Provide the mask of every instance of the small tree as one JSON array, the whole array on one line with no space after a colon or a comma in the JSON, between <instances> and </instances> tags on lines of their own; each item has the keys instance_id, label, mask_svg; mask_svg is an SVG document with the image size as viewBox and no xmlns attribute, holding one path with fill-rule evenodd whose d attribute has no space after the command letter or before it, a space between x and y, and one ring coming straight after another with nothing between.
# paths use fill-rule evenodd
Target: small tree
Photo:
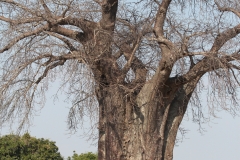
<instances>
[{"instance_id":1,"label":"small tree","mask_svg":"<svg viewBox=\"0 0 240 160\"><path fill-rule=\"evenodd\" d=\"M22 136L15 135L11 134L11 135L2 136L0 139L0 154L1 160L11 160L15 159L28 160L63 160L63 159L58 151L58 147L54 144L56 143L42 138L40 139L33 137L32 137L27 133Z\"/></svg>"},{"instance_id":2,"label":"small tree","mask_svg":"<svg viewBox=\"0 0 240 160\"><path fill-rule=\"evenodd\" d=\"M97 154L91 153L93 152L83 153L78 155L77 152L76 154L74 150L74 153L71 159L70 157L67 159L72 160L95 160L99 159L97 158Z\"/></svg>"}]
</instances>

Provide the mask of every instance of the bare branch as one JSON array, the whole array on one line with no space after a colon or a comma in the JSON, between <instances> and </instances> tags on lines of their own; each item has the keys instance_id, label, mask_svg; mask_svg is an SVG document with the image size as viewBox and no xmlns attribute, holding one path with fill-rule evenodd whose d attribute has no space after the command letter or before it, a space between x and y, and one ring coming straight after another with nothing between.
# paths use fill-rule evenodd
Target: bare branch
<instances>
[{"instance_id":1,"label":"bare branch","mask_svg":"<svg viewBox=\"0 0 240 160\"><path fill-rule=\"evenodd\" d=\"M63 64L67 61L64 59L62 60L61 60L50 65L46 67L46 68L42 76L41 75L35 83L38 84L40 82L41 82L42 79L46 77L48 72L54 68L60 65L65 65Z\"/></svg>"},{"instance_id":2,"label":"bare branch","mask_svg":"<svg viewBox=\"0 0 240 160\"><path fill-rule=\"evenodd\" d=\"M12 0L1 0L0 2L3 2L14 5L22 9L27 12L32 14L33 15L41 16L39 13L34 11L23 5Z\"/></svg>"},{"instance_id":3,"label":"bare branch","mask_svg":"<svg viewBox=\"0 0 240 160\"><path fill-rule=\"evenodd\" d=\"M15 20L9 18L3 17L5 16L0 16L0 20L3 21L7 22L12 25L16 25L29 23L42 21L43 19L40 17L27 18Z\"/></svg>"},{"instance_id":4,"label":"bare branch","mask_svg":"<svg viewBox=\"0 0 240 160\"><path fill-rule=\"evenodd\" d=\"M216 1L218 0L214 0L215 3L220 11L225 12L223 11L228 11L233 13L239 17L240 19L240 12L239 12L236 10L232 8L225 7L221 7L219 3L219 2Z\"/></svg>"},{"instance_id":5,"label":"bare branch","mask_svg":"<svg viewBox=\"0 0 240 160\"><path fill-rule=\"evenodd\" d=\"M100 24L102 28L108 30L113 31L114 29L116 18L117 11L118 5L118 0L102 0L102 2L100 2L102 9L102 20L101 18Z\"/></svg>"},{"instance_id":6,"label":"bare branch","mask_svg":"<svg viewBox=\"0 0 240 160\"><path fill-rule=\"evenodd\" d=\"M77 50L68 39L60 35L53 32L50 32L46 31L46 33L57 38L61 40L69 47L70 51L76 51Z\"/></svg>"},{"instance_id":7,"label":"bare branch","mask_svg":"<svg viewBox=\"0 0 240 160\"><path fill-rule=\"evenodd\" d=\"M234 68L237 67L236 69L239 69L236 65L228 63L228 62L237 61L235 60L239 61L240 59L240 54L236 54L239 52L236 52L231 55L222 56L221 58L211 57L206 57L194 66L185 74L179 77L175 77L171 79L169 79L168 83L172 83L176 85L180 85L185 84L195 79L199 76L201 77L203 75L208 72L215 70L232 67Z\"/></svg>"},{"instance_id":8,"label":"bare branch","mask_svg":"<svg viewBox=\"0 0 240 160\"><path fill-rule=\"evenodd\" d=\"M62 16L64 19L67 12L68 12L70 8L72 3L73 3L73 0L71 0L64 11L63 11Z\"/></svg>"},{"instance_id":9,"label":"bare branch","mask_svg":"<svg viewBox=\"0 0 240 160\"><path fill-rule=\"evenodd\" d=\"M44 1L45 0L40 0L40 2L42 5L47 15L47 16L52 18L53 16L50 10Z\"/></svg>"},{"instance_id":10,"label":"bare branch","mask_svg":"<svg viewBox=\"0 0 240 160\"><path fill-rule=\"evenodd\" d=\"M134 56L140 44L141 37L140 39L139 37L134 47L132 52L130 54L128 53L123 54L125 55L125 58L126 56L128 60L126 64L122 70L124 74L125 72L125 75L127 71L128 72L132 64L132 62L135 57L136 56Z\"/></svg>"},{"instance_id":11,"label":"bare branch","mask_svg":"<svg viewBox=\"0 0 240 160\"><path fill-rule=\"evenodd\" d=\"M161 37L162 39L164 34L163 29L164 24L166 17L166 13L167 15L168 8L171 2L171 0L163 0L161 4L159 6L158 11L156 15L156 19L154 29L154 31L156 35L156 37Z\"/></svg>"},{"instance_id":12,"label":"bare branch","mask_svg":"<svg viewBox=\"0 0 240 160\"><path fill-rule=\"evenodd\" d=\"M240 24L239 24L233 28L230 28L221 33L219 33L215 39L215 40L211 49L211 52L218 52L221 47L228 41L236 36L240 33Z\"/></svg>"},{"instance_id":13,"label":"bare branch","mask_svg":"<svg viewBox=\"0 0 240 160\"><path fill-rule=\"evenodd\" d=\"M76 31L61 27L62 26L55 26L49 30L52 32L55 32L64 36L68 37L72 39L80 42L84 42L88 40L87 34L84 34L86 33Z\"/></svg>"},{"instance_id":14,"label":"bare branch","mask_svg":"<svg viewBox=\"0 0 240 160\"><path fill-rule=\"evenodd\" d=\"M23 39L31 36L36 35L40 33L49 29L49 27L50 26L46 25L33 31L32 32L28 32L24 33L17 37L13 40L7 45L2 49L1 48L0 53L4 53L3 52L8 50L9 49L18 42Z\"/></svg>"},{"instance_id":15,"label":"bare branch","mask_svg":"<svg viewBox=\"0 0 240 160\"><path fill-rule=\"evenodd\" d=\"M84 19L78 18L73 18L69 16L67 17L58 19L57 22L60 25L71 25L79 27L80 29L87 33L95 31L93 30L96 29L97 25L97 23L95 23L95 22Z\"/></svg>"}]
</instances>

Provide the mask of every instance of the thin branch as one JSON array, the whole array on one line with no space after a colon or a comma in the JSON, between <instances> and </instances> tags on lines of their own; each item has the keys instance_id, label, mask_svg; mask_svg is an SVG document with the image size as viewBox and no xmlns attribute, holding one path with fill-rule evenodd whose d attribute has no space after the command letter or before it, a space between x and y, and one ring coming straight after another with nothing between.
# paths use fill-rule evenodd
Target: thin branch
<instances>
[{"instance_id":1,"label":"thin branch","mask_svg":"<svg viewBox=\"0 0 240 160\"><path fill-rule=\"evenodd\" d=\"M91 32L89 31L93 32L94 30L95 28L96 30L97 24L97 23L92 21L86 20L88 19L78 18L74 18L70 16L66 16L68 17L61 18L57 20L57 24L62 25L71 25L79 27L83 32Z\"/></svg>"},{"instance_id":2,"label":"thin branch","mask_svg":"<svg viewBox=\"0 0 240 160\"><path fill-rule=\"evenodd\" d=\"M171 0L163 0L161 4L159 6L158 11L156 15L156 18L154 28L154 32L157 38L158 37L163 37L164 35L164 33L163 28L166 17L166 14L168 10L168 8L171 2Z\"/></svg>"},{"instance_id":3,"label":"thin branch","mask_svg":"<svg viewBox=\"0 0 240 160\"><path fill-rule=\"evenodd\" d=\"M53 32L50 32L46 31L46 33L59 39L65 43L68 47L70 50L71 51L76 51L77 50L68 39L60 35Z\"/></svg>"},{"instance_id":4,"label":"thin branch","mask_svg":"<svg viewBox=\"0 0 240 160\"><path fill-rule=\"evenodd\" d=\"M116 20L116 17L118 5L118 0L102 0L102 2L100 2L100 3L102 10L102 19L100 21L100 25L103 29L111 31L115 30L114 29L115 24ZM95 2L97 2L96 0Z\"/></svg>"},{"instance_id":5,"label":"thin branch","mask_svg":"<svg viewBox=\"0 0 240 160\"><path fill-rule=\"evenodd\" d=\"M223 11L228 11L233 13L239 17L240 19L240 12L239 12L236 10L232 8L225 7L221 7L219 3L218 4L217 0L214 0L215 3L220 11L225 12Z\"/></svg>"},{"instance_id":6,"label":"thin branch","mask_svg":"<svg viewBox=\"0 0 240 160\"><path fill-rule=\"evenodd\" d=\"M39 13L34 11L23 5L12 0L1 0L1 2L5 2L5 3L14 5L22 9L27 12L32 14L33 15L41 16Z\"/></svg>"},{"instance_id":7,"label":"thin branch","mask_svg":"<svg viewBox=\"0 0 240 160\"><path fill-rule=\"evenodd\" d=\"M135 26L133 26L130 22L125 19L117 18L117 21L120 22L125 25L129 27L130 30L134 33L136 33L136 29Z\"/></svg>"},{"instance_id":8,"label":"thin branch","mask_svg":"<svg viewBox=\"0 0 240 160\"><path fill-rule=\"evenodd\" d=\"M27 32L22 34L14 39L7 45L2 49L1 48L0 53L2 53L8 50L17 43L21 40L30 36L36 35L40 33L49 29L49 26L47 25L44 26L35 30L31 32Z\"/></svg>"},{"instance_id":9,"label":"thin branch","mask_svg":"<svg viewBox=\"0 0 240 160\"><path fill-rule=\"evenodd\" d=\"M81 43L82 42L84 42L88 40L88 37L86 33L85 35L85 33L72 30L59 26L55 26L53 27L52 27L50 31L53 32L57 33L70 38L77 41Z\"/></svg>"},{"instance_id":10,"label":"thin branch","mask_svg":"<svg viewBox=\"0 0 240 160\"><path fill-rule=\"evenodd\" d=\"M221 33L219 33L215 39L215 40L212 47L210 51L213 52L215 52L217 55L217 53L222 46L229 40L237 36L240 32L240 24L236 25L234 28L230 28Z\"/></svg>"},{"instance_id":11,"label":"thin branch","mask_svg":"<svg viewBox=\"0 0 240 160\"><path fill-rule=\"evenodd\" d=\"M229 66L234 67L232 68L236 67L236 69L240 69L240 68L234 65L229 63L230 62L237 60L240 60L240 55L238 54L232 54L232 56L227 55L225 56L220 57L222 58L210 57L208 58L206 57L194 66L185 74L179 77L170 78L168 82L169 83L170 83L173 85L180 85L185 84L195 79L199 76L201 76L208 72L222 68L229 68Z\"/></svg>"},{"instance_id":12,"label":"thin branch","mask_svg":"<svg viewBox=\"0 0 240 160\"><path fill-rule=\"evenodd\" d=\"M37 17L27 18L15 20L9 18L3 17L5 16L0 16L0 20L3 21L7 22L13 25L23 24L28 23L34 22L38 22L42 20L44 20L40 17Z\"/></svg>"},{"instance_id":13,"label":"thin branch","mask_svg":"<svg viewBox=\"0 0 240 160\"><path fill-rule=\"evenodd\" d=\"M44 1L45 0L40 0L40 2L42 5L47 15L47 16L52 18L53 16L49 8Z\"/></svg>"},{"instance_id":14,"label":"thin branch","mask_svg":"<svg viewBox=\"0 0 240 160\"><path fill-rule=\"evenodd\" d=\"M63 11L62 15L63 19L65 17L67 12L70 10L71 6L71 4L72 4L74 0L71 0L67 6L67 8Z\"/></svg>"},{"instance_id":15,"label":"thin branch","mask_svg":"<svg viewBox=\"0 0 240 160\"><path fill-rule=\"evenodd\" d=\"M60 65L64 65L64 64L66 61L66 59L62 59L64 60L61 60L52 64L49 66L47 66L42 76L40 76L36 82L34 83L39 84L39 82L42 82L40 81L46 77L48 72L50 71L48 70L51 70Z\"/></svg>"},{"instance_id":16,"label":"thin branch","mask_svg":"<svg viewBox=\"0 0 240 160\"><path fill-rule=\"evenodd\" d=\"M127 71L131 68L132 62L135 56L134 56L140 44L140 42L141 38L138 38L138 39L130 56L128 59L128 60L125 66L123 67L122 72L124 73L129 72Z\"/></svg>"},{"instance_id":17,"label":"thin branch","mask_svg":"<svg viewBox=\"0 0 240 160\"><path fill-rule=\"evenodd\" d=\"M239 70L240 70L240 67L239 67L235 65L233 65L232 68L229 68L232 73L233 76L238 85L240 86L240 83L234 72L233 68Z\"/></svg>"}]
</instances>

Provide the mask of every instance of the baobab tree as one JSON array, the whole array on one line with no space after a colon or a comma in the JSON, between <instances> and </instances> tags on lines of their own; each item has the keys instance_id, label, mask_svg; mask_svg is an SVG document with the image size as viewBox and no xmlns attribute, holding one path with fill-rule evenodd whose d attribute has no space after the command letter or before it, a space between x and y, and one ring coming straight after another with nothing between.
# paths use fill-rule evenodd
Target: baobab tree
<instances>
[{"instance_id":1,"label":"baobab tree","mask_svg":"<svg viewBox=\"0 0 240 160\"><path fill-rule=\"evenodd\" d=\"M48 82L58 78L62 80L62 88L66 90L68 98L72 101L68 122L70 128L74 128L85 114L98 117L98 156L100 160L113 160L117 159L138 160L172 160L177 131L190 102L194 105L202 88L198 86L204 76L208 76L209 96L217 100L217 107L222 107L234 114L237 109L236 89L239 84L239 42L240 24L238 24L240 13L240 7L238 1L232 0L192 0L188 1L170 0L76 0L0 0L1 42L0 55L1 59L0 102L0 123L4 124L19 117L20 128L27 123L36 107L43 104L45 98L44 93L48 88ZM233 103L226 107L226 100ZM214 113L214 107L210 107L210 113ZM197 118L201 118L201 114L196 114Z\"/></svg>"}]
</instances>

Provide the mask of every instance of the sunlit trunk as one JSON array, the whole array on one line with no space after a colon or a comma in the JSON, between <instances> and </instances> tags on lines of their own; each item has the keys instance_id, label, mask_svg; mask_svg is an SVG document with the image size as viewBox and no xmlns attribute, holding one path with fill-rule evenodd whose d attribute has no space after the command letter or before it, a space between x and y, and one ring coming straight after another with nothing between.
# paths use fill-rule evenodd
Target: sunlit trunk
<instances>
[{"instance_id":1,"label":"sunlit trunk","mask_svg":"<svg viewBox=\"0 0 240 160\"><path fill-rule=\"evenodd\" d=\"M193 83L184 85L167 95L162 91L157 91L159 92L158 96L153 97L149 96L153 91L149 88L143 95L148 96L144 98L140 98L132 93L125 93L119 86L104 87L98 90L97 91L99 106L99 143L98 148L99 160L173 160L173 150L178 129L187 107L189 100L198 80Z\"/></svg>"}]
</instances>

